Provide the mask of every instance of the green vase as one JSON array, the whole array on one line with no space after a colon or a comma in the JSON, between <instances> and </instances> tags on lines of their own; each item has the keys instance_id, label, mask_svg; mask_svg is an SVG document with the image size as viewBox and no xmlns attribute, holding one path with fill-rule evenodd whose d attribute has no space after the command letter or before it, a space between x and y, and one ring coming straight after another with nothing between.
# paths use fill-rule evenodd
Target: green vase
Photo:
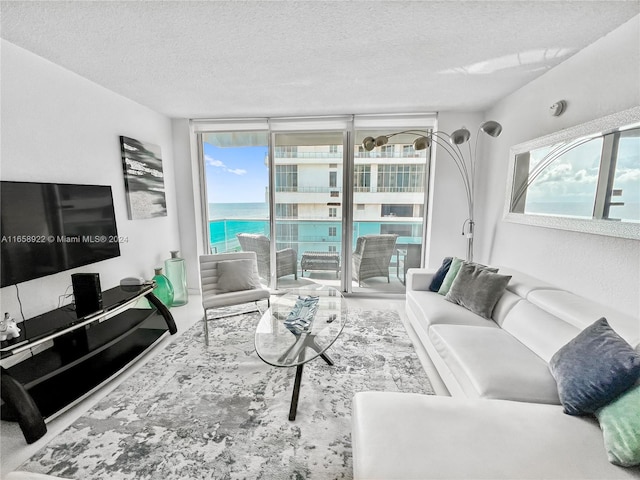
<instances>
[{"instance_id":1,"label":"green vase","mask_svg":"<svg viewBox=\"0 0 640 480\"><path fill-rule=\"evenodd\" d=\"M172 285L170 281L162 272L162 267L157 267L159 268L155 268L155 276L152 278L155 284L155 288L153 289L153 293L165 306L170 307L172 306L174 297L174 290Z\"/></svg>"},{"instance_id":2,"label":"green vase","mask_svg":"<svg viewBox=\"0 0 640 480\"><path fill-rule=\"evenodd\" d=\"M186 277L186 268L184 259L178 257L179 251L171 251L171 258L165 260L165 269L166 275L173 287L174 293L173 302L172 306L178 306L185 305L188 301L188 295Z\"/></svg>"}]
</instances>

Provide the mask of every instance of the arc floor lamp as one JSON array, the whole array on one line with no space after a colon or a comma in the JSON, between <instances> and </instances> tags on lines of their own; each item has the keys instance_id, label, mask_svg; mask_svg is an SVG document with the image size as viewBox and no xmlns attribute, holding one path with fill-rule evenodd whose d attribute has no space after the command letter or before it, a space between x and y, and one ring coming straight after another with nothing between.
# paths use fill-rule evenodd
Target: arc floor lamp
<instances>
[{"instance_id":1,"label":"arc floor lamp","mask_svg":"<svg viewBox=\"0 0 640 480\"><path fill-rule=\"evenodd\" d=\"M414 135L413 148L417 150L425 150L433 144L439 145L453 160L462 178L467 198L468 212L468 218L463 222L462 233L467 239L467 260L473 261L473 241L475 225L474 216L475 174L478 139L481 131L492 137L498 137L502 131L502 126L498 122L491 120L481 124L478 130L473 151L471 149L470 134L469 130L463 127L450 134L439 132L420 130L407 130L379 136L375 138L370 136L365 138L362 143L363 148L368 151L387 144L390 138L399 135ZM459 145L468 143L468 156L464 154Z\"/></svg>"}]
</instances>

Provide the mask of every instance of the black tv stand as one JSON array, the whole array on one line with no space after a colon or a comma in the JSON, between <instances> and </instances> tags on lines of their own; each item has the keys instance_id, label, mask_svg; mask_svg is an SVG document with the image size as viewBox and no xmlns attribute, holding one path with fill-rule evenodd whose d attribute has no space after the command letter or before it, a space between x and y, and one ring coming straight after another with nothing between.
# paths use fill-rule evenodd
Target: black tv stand
<instances>
[{"instance_id":1,"label":"black tv stand","mask_svg":"<svg viewBox=\"0 0 640 480\"><path fill-rule=\"evenodd\" d=\"M2 420L18 421L27 443L33 443L44 435L47 431L45 422L53 418L116 375L168 334L174 335L177 331L173 317L167 307L152 294L153 284L149 283L140 286L128 287L117 287L103 292L103 310L78 319L69 305L26 320L21 326L22 330L20 338L1 342L0 354L3 359L28 351L34 352L31 356L8 368L1 367L0 395L3 403L0 410ZM135 305L144 297L154 308L140 308ZM42 351L36 353L33 349L39 346Z\"/></svg>"}]
</instances>

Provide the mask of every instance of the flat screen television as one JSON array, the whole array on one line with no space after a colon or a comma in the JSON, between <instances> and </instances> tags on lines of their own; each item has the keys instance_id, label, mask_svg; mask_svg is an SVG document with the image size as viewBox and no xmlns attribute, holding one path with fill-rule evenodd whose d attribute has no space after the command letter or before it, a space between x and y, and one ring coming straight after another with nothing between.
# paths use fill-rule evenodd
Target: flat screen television
<instances>
[{"instance_id":1,"label":"flat screen television","mask_svg":"<svg viewBox=\"0 0 640 480\"><path fill-rule=\"evenodd\" d=\"M2 181L0 185L0 238L1 288L118 256L120 252L111 186Z\"/></svg>"}]
</instances>

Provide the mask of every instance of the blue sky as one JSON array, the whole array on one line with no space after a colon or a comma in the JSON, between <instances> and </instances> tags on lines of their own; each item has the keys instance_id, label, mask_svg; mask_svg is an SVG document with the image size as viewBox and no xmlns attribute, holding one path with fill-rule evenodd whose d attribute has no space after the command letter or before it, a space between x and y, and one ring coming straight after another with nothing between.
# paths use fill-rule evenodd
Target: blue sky
<instances>
[{"instance_id":1,"label":"blue sky","mask_svg":"<svg viewBox=\"0 0 640 480\"><path fill-rule=\"evenodd\" d=\"M267 146L251 147L217 147L204 142L205 163L208 197L208 203L265 203L266 188L268 184L268 170L265 164ZM528 201L558 202L563 201L592 202L597 182L601 142L589 142L557 160L543 172L531 188L527 196ZM621 144L617 168L617 176L614 188L623 188L623 200L628 204L637 204L640 200L640 169L638 165L638 140L635 138ZM539 149L542 156L545 149Z\"/></svg>"},{"instance_id":2,"label":"blue sky","mask_svg":"<svg viewBox=\"0 0 640 480\"><path fill-rule=\"evenodd\" d=\"M265 156L267 152L267 146L255 147L234 147L223 148L204 143L205 166L206 172L208 199L208 203L248 203L265 202L266 188L268 184L268 170L265 164Z\"/></svg>"}]
</instances>

